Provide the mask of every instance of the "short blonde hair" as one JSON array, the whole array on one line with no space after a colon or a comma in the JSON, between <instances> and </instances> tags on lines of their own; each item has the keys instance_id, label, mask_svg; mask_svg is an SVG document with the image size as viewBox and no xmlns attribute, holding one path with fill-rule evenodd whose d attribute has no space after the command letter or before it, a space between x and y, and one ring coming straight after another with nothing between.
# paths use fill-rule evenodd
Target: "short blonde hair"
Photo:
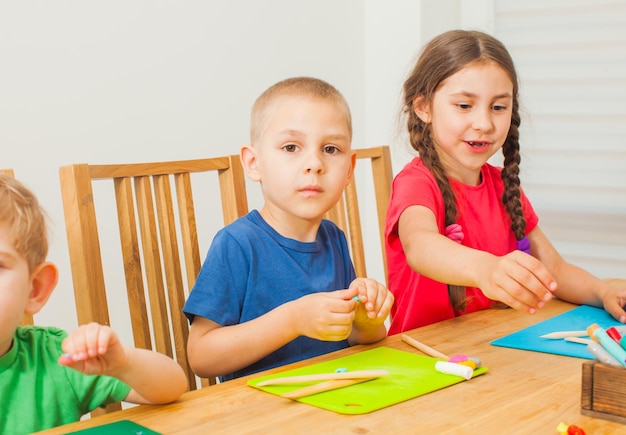
<instances>
[{"instance_id":1,"label":"short blonde hair","mask_svg":"<svg viewBox=\"0 0 626 435\"><path fill-rule=\"evenodd\" d=\"M309 77L294 77L276 83L270 87L259 96L252 107L251 116L250 139L253 145L258 140L262 133L264 122L267 116L271 116L267 109L277 97L287 95L304 95L322 98L333 102L345 112L346 120L351 138L352 134L352 121L349 106L343 95L333 86L326 82L320 79Z\"/></svg>"},{"instance_id":2,"label":"short blonde hair","mask_svg":"<svg viewBox=\"0 0 626 435\"><path fill-rule=\"evenodd\" d=\"M25 258L31 272L38 265L45 261L48 250L48 245L46 223L46 215L34 194L20 182L9 176L0 174L0 222L8 224L16 251Z\"/></svg>"}]
</instances>

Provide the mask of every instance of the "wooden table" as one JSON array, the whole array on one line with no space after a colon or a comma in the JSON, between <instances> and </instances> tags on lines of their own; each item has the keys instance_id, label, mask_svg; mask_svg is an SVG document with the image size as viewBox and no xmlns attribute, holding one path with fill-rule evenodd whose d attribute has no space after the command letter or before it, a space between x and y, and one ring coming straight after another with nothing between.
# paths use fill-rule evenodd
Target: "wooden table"
<instances>
[{"instance_id":1,"label":"wooden table","mask_svg":"<svg viewBox=\"0 0 626 435\"><path fill-rule=\"evenodd\" d=\"M362 434L408 433L413 434L555 434L559 422L581 426L588 434L626 434L626 426L616 423L584 416L580 412L582 359L492 346L491 341L570 309L573 305L554 300L535 315L526 315L511 309L494 309L475 313L413 330L407 334L447 354L463 353L479 356L490 372L471 380L367 414L359 415L345 415L279 397L247 386L244 378L186 393L175 403L162 406L139 406L50 430L42 433L60 434L123 419L129 419L164 434L263 434L267 433ZM417 353L421 353L401 341L399 334L370 346L357 346L263 373L276 372L355 353L381 345Z\"/></svg>"}]
</instances>

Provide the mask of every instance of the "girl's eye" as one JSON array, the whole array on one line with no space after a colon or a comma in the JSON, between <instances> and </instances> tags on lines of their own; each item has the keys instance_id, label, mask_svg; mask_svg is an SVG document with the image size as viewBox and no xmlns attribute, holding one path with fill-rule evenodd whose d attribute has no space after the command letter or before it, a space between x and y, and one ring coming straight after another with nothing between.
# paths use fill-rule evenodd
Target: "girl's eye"
<instances>
[{"instance_id":1,"label":"girl's eye","mask_svg":"<svg viewBox=\"0 0 626 435\"><path fill-rule=\"evenodd\" d=\"M466 110L472 107L471 106L469 103L457 103L456 106L461 109Z\"/></svg>"},{"instance_id":2,"label":"girl's eye","mask_svg":"<svg viewBox=\"0 0 626 435\"><path fill-rule=\"evenodd\" d=\"M329 154L336 154L340 151L339 150L336 146L332 145L327 145L323 147L323 152Z\"/></svg>"},{"instance_id":3,"label":"girl's eye","mask_svg":"<svg viewBox=\"0 0 626 435\"><path fill-rule=\"evenodd\" d=\"M507 110L507 106L503 105L494 105L493 108L493 110L498 112L502 111L506 111Z\"/></svg>"},{"instance_id":4,"label":"girl's eye","mask_svg":"<svg viewBox=\"0 0 626 435\"><path fill-rule=\"evenodd\" d=\"M283 146L282 149L288 152L293 152L297 151L297 146L294 144L287 144Z\"/></svg>"}]
</instances>

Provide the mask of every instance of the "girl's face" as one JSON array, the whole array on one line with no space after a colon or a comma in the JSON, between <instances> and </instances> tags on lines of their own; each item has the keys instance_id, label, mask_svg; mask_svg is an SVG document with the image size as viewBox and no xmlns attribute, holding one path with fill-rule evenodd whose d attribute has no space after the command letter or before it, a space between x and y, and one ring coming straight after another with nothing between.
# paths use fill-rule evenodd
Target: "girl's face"
<instances>
[{"instance_id":1,"label":"girl's face","mask_svg":"<svg viewBox=\"0 0 626 435\"><path fill-rule=\"evenodd\" d=\"M511 122L513 98L513 84L508 74L496 63L489 61L470 64L449 77L440 84L430 105L418 97L414 102L415 113L424 121L432 124L432 134L436 150L447 175L468 185L478 185L480 181L480 169L503 145L508 134Z\"/></svg>"}]
</instances>

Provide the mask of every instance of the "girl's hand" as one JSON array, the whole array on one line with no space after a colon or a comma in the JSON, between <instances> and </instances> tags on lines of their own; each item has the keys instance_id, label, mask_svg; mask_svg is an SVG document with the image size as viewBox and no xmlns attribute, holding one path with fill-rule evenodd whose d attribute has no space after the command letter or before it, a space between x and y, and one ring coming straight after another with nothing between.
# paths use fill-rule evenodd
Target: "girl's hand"
<instances>
[{"instance_id":1,"label":"girl's hand","mask_svg":"<svg viewBox=\"0 0 626 435\"><path fill-rule=\"evenodd\" d=\"M602 299L602 302L605 310L621 323L626 323L626 313L624 309L626 305L626 279L607 278L607 279L602 280L609 285L610 289Z\"/></svg>"},{"instance_id":2,"label":"girl's hand","mask_svg":"<svg viewBox=\"0 0 626 435\"><path fill-rule=\"evenodd\" d=\"M502 257L493 257L484 265L485 269L479 276L485 277L484 282L480 282L479 287L488 298L500 301L515 309L531 314L544 306L546 302L552 299L552 294L557 288L557 283L545 266L537 259L520 251L514 251Z\"/></svg>"},{"instance_id":3,"label":"girl's hand","mask_svg":"<svg viewBox=\"0 0 626 435\"><path fill-rule=\"evenodd\" d=\"M58 360L59 364L70 367L75 370L88 375L107 375L114 376L115 372L127 364L127 356L124 347L120 342L116 334L110 327L93 322L81 326L64 339L62 346L64 353Z\"/></svg>"}]
</instances>

